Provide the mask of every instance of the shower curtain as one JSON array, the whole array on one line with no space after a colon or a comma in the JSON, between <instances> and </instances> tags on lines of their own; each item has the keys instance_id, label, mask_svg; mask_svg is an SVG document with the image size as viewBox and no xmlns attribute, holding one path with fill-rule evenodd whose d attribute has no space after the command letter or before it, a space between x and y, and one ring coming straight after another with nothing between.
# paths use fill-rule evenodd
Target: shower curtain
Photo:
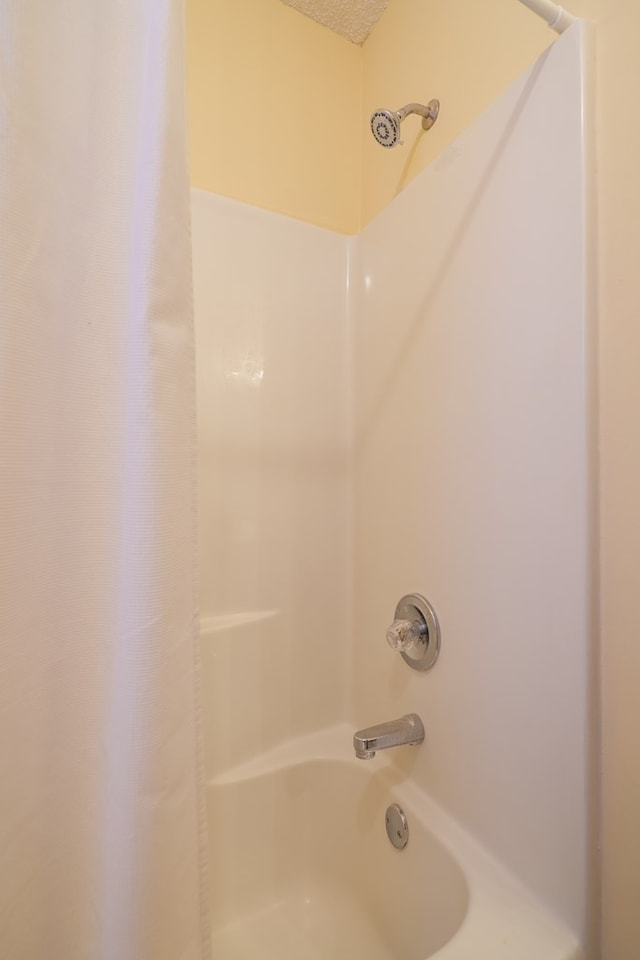
<instances>
[{"instance_id":1,"label":"shower curtain","mask_svg":"<svg viewBox=\"0 0 640 960\"><path fill-rule=\"evenodd\" d=\"M205 857L197 704L196 597L194 582L194 399L187 176L183 108L183 10L176 0L0 0L0 800L0 956L9 960L198 960L207 956Z\"/></svg>"}]
</instances>

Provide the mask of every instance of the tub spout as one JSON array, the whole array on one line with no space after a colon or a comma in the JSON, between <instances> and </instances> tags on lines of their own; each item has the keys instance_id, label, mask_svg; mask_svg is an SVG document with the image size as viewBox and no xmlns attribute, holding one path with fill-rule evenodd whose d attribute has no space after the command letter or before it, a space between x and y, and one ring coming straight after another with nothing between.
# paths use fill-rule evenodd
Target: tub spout
<instances>
[{"instance_id":1,"label":"tub spout","mask_svg":"<svg viewBox=\"0 0 640 960\"><path fill-rule=\"evenodd\" d=\"M372 759L377 751L403 745L416 745L423 742L425 735L424 727L421 719L417 714L412 713L395 720L390 721L357 731L353 737L353 745L357 759Z\"/></svg>"}]
</instances>

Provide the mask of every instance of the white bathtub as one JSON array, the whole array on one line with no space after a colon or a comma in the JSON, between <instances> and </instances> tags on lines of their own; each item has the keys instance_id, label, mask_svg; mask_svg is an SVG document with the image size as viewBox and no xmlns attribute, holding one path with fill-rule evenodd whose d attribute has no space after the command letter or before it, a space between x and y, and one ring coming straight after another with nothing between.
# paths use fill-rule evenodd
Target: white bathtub
<instances>
[{"instance_id":1,"label":"white bathtub","mask_svg":"<svg viewBox=\"0 0 640 960\"><path fill-rule=\"evenodd\" d=\"M537 902L426 795L405 780L386 752L369 761L357 761L351 754L351 729L345 726L291 741L209 782L208 803L211 855L214 960L425 960L432 957L448 960L582 960L575 937ZM385 810L392 801L401 805L409 821L409 843L402 851L392 847L385 832Z\"/></svg>"}]
</instances>

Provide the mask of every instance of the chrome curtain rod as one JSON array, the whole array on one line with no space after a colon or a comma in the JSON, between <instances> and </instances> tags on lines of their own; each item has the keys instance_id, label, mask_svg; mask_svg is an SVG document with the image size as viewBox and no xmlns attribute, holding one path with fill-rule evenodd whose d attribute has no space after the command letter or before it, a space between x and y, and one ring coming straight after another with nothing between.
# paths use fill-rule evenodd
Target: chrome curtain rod
<instances>
[{"instance_id":1,"label":"chrome curtain rod","mask_svg":"<svg viewBox=\"0 0 640 960\"><path fill-rule=\"evenodd\" d=\"M559 34L563 32L576 22L578 18L564 10L562 7L551 0L521 0L519 1L547 22L550 27Z\"/></svg>"}]
</instances>

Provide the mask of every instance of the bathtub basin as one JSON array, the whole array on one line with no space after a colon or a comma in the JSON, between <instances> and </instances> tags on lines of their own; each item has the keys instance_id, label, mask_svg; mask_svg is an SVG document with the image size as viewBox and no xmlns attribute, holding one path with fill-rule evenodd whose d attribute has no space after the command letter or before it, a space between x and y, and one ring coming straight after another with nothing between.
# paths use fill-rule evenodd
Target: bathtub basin
<instances>
[{"instance_id":1,"label":"bathtub basin","mask_svg":"<svg viewBox=\"0 0 640 960\"><path fill-rule=\"evenodd\" d=\"M422 960L433 957L444 960L583 960L575 936L544 909L529 893L428 797L403 777L388 755L380 754L372 761L357 761L350 752L352 731L346 725L288 742L209 781L208 812L211 853L213 957L217 960ZM400 803L409 821L409 842L402 851L391 845L385 831L385 811L390 803Z\"/></svg>"}]
</instances>

